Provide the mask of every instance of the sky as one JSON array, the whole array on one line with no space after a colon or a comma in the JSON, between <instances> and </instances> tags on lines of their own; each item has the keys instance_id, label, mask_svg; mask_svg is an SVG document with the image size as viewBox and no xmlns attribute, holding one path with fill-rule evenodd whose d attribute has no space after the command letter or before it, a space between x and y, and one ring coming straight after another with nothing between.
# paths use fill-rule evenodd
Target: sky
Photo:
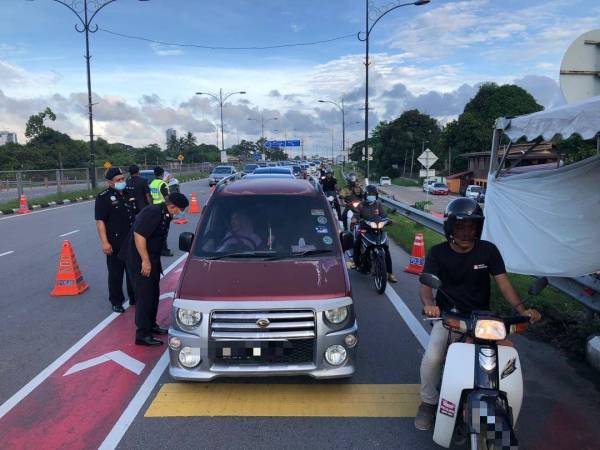
<instances>
[{"instance_id":1,"label":"sky","mask_svg":"<svg viewBox=\"0 0 600 450\"><path fill-rule=\"evenodd\" d=\"M105 139L138 146L154 143L164 146L166 128L175 128L180 135L190 131L202 142L216 144L216 128L219 124L219 107L211 97L195 95L198 90L215 94L247 91L230 97L224 107L225 146L233 145L242 139L255 140L261 136L260 115L265 119L264 136L269 139L302 138L309 153L329 154L341 148L341 112L331 104L318 103L319 99L337 101L344 97L347 147L364 136L364 44L355 35L365 28L365 0L116 0L99 11L93 22L100 28L90 36L91 66L95 133ZM561 59L572 41L585 32L600 27L600 3L596 0L433 0L429 5L403 7L389 13L377 23L370 36L370 128L382 120L392 120L406 110L416 108L445 123L457 117L482 82L513 83L525 88L546 108L564 103L558 82ZM84 140L88 132L84 35L74 30L78 19L69 9L53 0L0 0L0 130L17 131L21 143L25 142L24 127L28 117L50 106L58 116L52 127ZM371 21L398 1L369 0ZM246 49L329 40L322 44L264 49ZM87 0L91 11L107 0ZM62 0L80 9L84 0Z\"/></svg>"}]
</instances>

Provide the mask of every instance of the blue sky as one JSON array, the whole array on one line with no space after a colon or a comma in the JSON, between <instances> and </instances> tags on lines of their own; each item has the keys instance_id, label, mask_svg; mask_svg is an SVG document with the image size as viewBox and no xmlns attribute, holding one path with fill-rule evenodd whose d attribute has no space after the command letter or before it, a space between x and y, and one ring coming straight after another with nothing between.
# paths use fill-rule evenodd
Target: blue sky
<instances>
[{"instance_id":1,"label":"blue sky","mask_svg":"<svg viewBox=\"0 0 600 450\"><path fill-rule=\"evenodd\" d=\"M280 119L267 127L268 137L281 138L284 130L311 143L318 150L331 145L329 130L333 129L336 148L340 139L340 114L315 102L320 98L338 99L346 94L349 143L360 138L361 104L364 93L364 44L352 37L321 45L255 51L215 50L160 45L111 35L101 29L162 41L221 46L259 46L312 41L356 33L364 28L365 3L361 0L223 0L219 1L177 0L118 0L101 11L95 20L101 30L91 36L92 79L97 115L97 128L103 137L138 145L164 141L164 129L171 127L196 133L201 141L214 142L215 105L209 99L192 95L197 91L248 91L247 95L233 98L225 111L226 145L242 138L257 139L257 125L247 117L276 116ZM600 3L594 0L480 0L452 1L434 0L427 6L402 8L385 16L372 33L372 122L392 119L408 108L417 107L444 122L458 115L481 81L516 82L530 90L543 105L551 106L562 102L557 83L561 57L572 40L600 24ZM27 117L49 105L60 114L55 127L76 136L86 134L84 38L74 30L75 16L53 0L1 0L0 57L0 127L22 132ZM372 0L372 8L395 4L391 0Z\"/></svg>"}]
</instances>

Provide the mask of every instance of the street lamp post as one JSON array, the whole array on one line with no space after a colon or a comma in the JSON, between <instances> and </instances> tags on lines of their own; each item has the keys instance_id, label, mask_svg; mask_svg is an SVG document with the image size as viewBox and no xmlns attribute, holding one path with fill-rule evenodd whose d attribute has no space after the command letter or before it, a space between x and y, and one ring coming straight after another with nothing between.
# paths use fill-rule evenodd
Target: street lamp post
<instances>
[{"instance_id":1,"label":"street lamp post","mask_svg":"<svg viewBox=\"0 0 600 450\"><path fill-rule=\"evenodd\" d=\"M230 97L237 94L246 94L246 91L239 91L228 93L224 95L222 88L219 91L219 96L210 93L204 92L196 92L196 95L207 95L211 97L217 101L219 105L220 109L221 140L221 156L220 158L222 163L227 163L227 157L224 146L224 141L223 108L225 101Z\"/></svg>"},{"instance_id":2,"label":"street lamp post","mask_svg":"<svg viewBox=\"0 0 600 450\"><path fill-rule=\"evenodd\" d=\"M369 178L368 142L368 129L369 93L369 41L371 32L376 24L386 15L392 11L407 6L420 6L430 3L430 0L418 0L414 2L399 4L382 11L375 9L375 12L379 14L374 20L372 24L370 24L369 12L369 0L365 0L365 6L366 10L365 19L365 31L357 34L358 39L365 42L365 112L364 127L364 153L366 161L366 178ZM362 33L365 37L360 37Z\"/></svg>"},{"instance_id":3,"label":"street lamp post","mask_svg":"<svg viewBox=\"0 0 600 450\"><path fill-rule=\"evenodd\" d=\"M260 119L253 118L249 118L246 120L253 121L260 121L261 125L261 142L263 157L264 159L264 125L270 121L274 120L278 120L278 117L274 117L265 119L263 113L261 113Z\"/></svg>"},{"instance_id":4,"label":"street lamp post","mask_svg":"<svg viewBox=\"0 0 600 450\"><path fill-rule=\"evenodd\" d=\"M97 14L105 7L117 0L82 0L52 0L66 7L73 12L79 21L75 26L77 32L85 34L86 54L86 69L87 79L88 101L89 130L90 148L90 180L92 188L96 188L96 177L94 147L93 116L93 109L91 85L91 79L89 33L94 33L98 31L98 26L92 23ZM88 8L88 3L92 4L92 9ZM140 1L149 1L147 0L137 0Z\"/></svg>"},{"instance_id":5,"label":"street lamp post","mask_svg":"<svg viewBox=\"0 0 600 450\"><path fill-rule=\"evenodd\" d=\"M332 104L337 107L341 111L342 115L342 154L344 154L345 150L345 112L344 101L344 97L342 94L341 99L341 100L339 104L333 101L327 100L318 100L319 103L328 103Z\"/></svg>"}]
</instances>

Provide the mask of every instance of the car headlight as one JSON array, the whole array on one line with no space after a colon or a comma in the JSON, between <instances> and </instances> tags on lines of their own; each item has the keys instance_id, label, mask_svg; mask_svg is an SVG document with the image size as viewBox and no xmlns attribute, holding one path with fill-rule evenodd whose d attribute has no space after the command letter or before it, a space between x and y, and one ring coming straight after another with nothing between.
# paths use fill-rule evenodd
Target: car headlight
<instances>
[{"instance_id":1,"label":"car headlight","mask_svg":"<svg viewBox=\"0 0 600 450\"><path fill-rule=\"evenodd\" d=\"M179 362L186 368L192 368L198 365L201 361L200 354L200 349L192 347L183 347L180 351L178 355Z\"/></svg>"},{"instance_id":2,"label":"car headlight","mask_svg":"<svg viewBox=\"0 0 600 450\"><path fill-rule=\"evenodd\" d=\"M479 339L490 340L502 340L506 338L506 328L503 322L495 320L477 320L475 327L475 337Z\"/></svg>"},{"instance_id":3,"label":"car headlight","mask_svg":"<svg viewBox=\"0 0 600 450\"><path fill-rule=\"evenodd\" d=\"M346 305L341 307L324 311L324 315L327 321L333 324L339 324L345 321L348 316L348 309Z\"/></svg>"},{"instance_id":4,"label":"car headlight","mask_svg":"<svg viewBox=\"0 0 600 450\"><path fill-rule=\"evenodd\" d=\"M328 347L325 353L325 358L328 363L334 366L338 366L342 364L346 361L347 357L347 351L343 346L339 345L333 345Z\"/></svg>"},{"instance_id":5,"label":"car headlight","mask_svg":"<svg viewBox=\"0 0 600 450\"><path fill-rule=\"evenodd\" d=\"M185 327L189 327L192 328L197 327L200 323L202 319L202 313L197 311L181 308L177 308L177 319L179 323Z\"/></svg>"}]
</instances>

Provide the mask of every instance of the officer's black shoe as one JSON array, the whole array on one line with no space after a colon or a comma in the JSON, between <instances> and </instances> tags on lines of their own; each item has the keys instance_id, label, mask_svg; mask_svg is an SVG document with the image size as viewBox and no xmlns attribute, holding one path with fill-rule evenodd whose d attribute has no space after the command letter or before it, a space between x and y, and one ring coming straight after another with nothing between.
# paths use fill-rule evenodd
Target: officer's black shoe
<instances>
[{"instance_id":1,"label":"officer's black shoe","mask_svg":"<svg viewBox=\"0 0 600 450\"><path fill-rule=\"evenodd\" d=\"M155 334L161 335L165 335L168 334L168 329L162 328L159 326L157 325L153 327L152 332Z\"/></svg>"},{"instance_id":2,"label":"officer's black shoe","mask_svg":"<svg viewBox=\"0 0 600 450\"><path fill-rule=\"evenodd\" d=\"M112 308L113 311L117 313L124 313L125 311L125 309L120 305L113 305Z\"/></svg>"},{"instance_id":3,"label":"officer's black shoe","mask_svg":"<svg viewBox=\"0 0 600 450\"><path fill-rule=\"evenodd\" d=\"M163 341L156 339L151 336L145 336L147 337L140 338L136 338L135 343L136 345L153 346L159 346L163 344Z\"/></svg>"},{"instance_id":4,"label":"officer's black shoe","mask_svg":"<svg viewBox=\"0 0 600 450\"><path fill-rule=\"evenodd\" d=\"M171 257L175 255L173 253L170 249L166 248L168 249L163 249L161 252L161 256Z\"/></svg>"}]
</instances>

